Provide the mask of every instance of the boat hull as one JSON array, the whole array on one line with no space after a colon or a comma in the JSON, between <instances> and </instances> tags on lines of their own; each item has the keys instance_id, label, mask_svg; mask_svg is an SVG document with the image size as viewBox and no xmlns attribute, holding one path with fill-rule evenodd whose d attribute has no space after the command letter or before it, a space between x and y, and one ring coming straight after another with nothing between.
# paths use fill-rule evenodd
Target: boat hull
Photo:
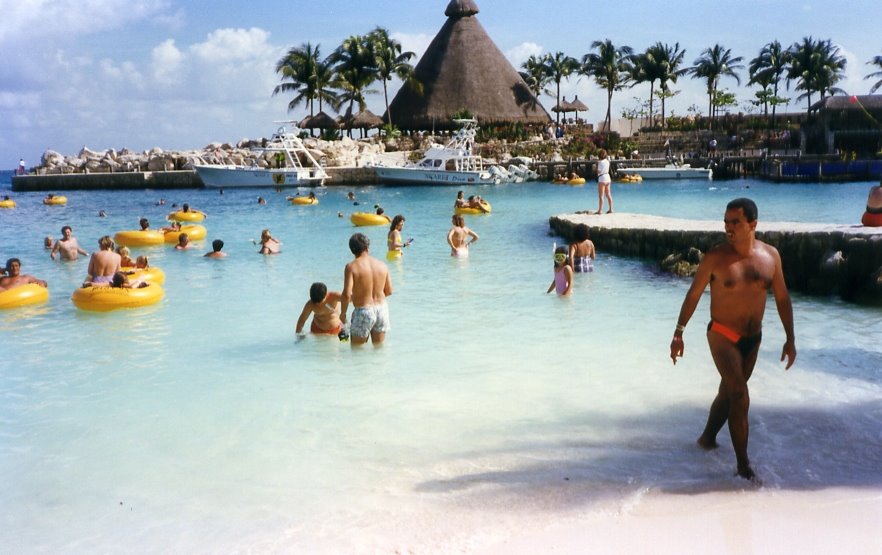
<instances>
[{"instance_id":1,"label":"boat hull","mask_svg":"<svg viewBox=\"0 0 882 555\"><path fill-rule=\"evenodd\" d=\"M195 170L206 187L217 188L252 187L286 187L306 185L321 185L326 177L323 170L316 168L253 169L248 167L227 165L196 165Z\"/></svg>"},{"instance_id":2,"label":"boat hull","mask_svg":"<svg viewBox=\"0 0 882 555\"><path fill-rule=\"evenodd\" d=\"M395 167L384 167L379 166L373 167L380 182L431 185L470 185L493 184L499 182L497 178L485 172L430 170L417 168Z\"/></svg>"},{"instance_id":3,"label":"boat hull","mask_svg":"<svg viewBox=\"0 0 882 555\"><path fill-rule=\"evenodd\" d=\"M621 168L617 171L619 175L638 175L644 179L712 179L712 170L709 168L693 168L689 167L665 168L638 167L636 168Z\"/></svg>"}]
</instances>

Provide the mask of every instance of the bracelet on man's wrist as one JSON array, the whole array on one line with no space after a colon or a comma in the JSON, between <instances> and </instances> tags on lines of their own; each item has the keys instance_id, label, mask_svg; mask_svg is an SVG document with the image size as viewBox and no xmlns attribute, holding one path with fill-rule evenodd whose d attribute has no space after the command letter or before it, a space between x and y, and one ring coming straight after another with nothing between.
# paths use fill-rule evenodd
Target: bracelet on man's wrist
<instances>
[{"instance_id":1,"label":"bracelet on man's wrist","mask_svg":"<svg viewBox=\"0 0 882 555\"><path fill-rule=\"evenodd\" d=\"M676 326L676 331L682 333L685 329L686 326L683 324L678 323Z\"/></svg>"}]
</instances>

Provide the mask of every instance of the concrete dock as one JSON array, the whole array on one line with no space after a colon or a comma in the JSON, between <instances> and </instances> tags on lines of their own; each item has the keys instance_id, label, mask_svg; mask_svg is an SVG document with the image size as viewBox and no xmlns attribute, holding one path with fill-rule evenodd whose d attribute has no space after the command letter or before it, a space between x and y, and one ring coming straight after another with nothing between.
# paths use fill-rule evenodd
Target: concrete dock
<instances>
[{"instance_id":1,"label":"concrete dock","mask_svg":"<svg viewBox=\"0 0 882 555\"><path fill-rule=\"evenodd\" d=\"M791 290L814 295L838 295L844 300L866 304L882 304L882 229L861 226L788 222L770 222L758 221L757 238L776 247L780 251L786 281ZM591 239L599 252L650 259L659 263L671 255L682 255L695 248L704 253L711 247L726 240L722 221L690 220L624 213L597 215L585 213L551 216L549 224L554 233L570 241L574 227L581 223L588 225Z\"/></svg>"}]
</instances>

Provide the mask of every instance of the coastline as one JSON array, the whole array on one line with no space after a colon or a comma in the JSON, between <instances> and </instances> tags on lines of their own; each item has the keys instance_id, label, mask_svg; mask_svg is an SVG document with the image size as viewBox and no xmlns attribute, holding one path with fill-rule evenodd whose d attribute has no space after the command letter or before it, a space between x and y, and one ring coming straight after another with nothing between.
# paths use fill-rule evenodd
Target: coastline
<instances>
[{"instance_id":1,"label":"coastline","mask_svg":"<svg viewBox=\"0 0 882 555\"><path fill-rule=\"evenodd\" d=\"M837 488L814 491L785 491L761 488L755 492L748 489L688 494L649 492L631 507L613 513L595 513L572 518L541 531L515 536L475 552L484 555L551 553L562 555L590 553L709 553L720 554L761 553L765 554L818 553L879 554L882 550L882 543L878 531L878 515L882 513L882 489Z\"/></svg>"}]
</instances>

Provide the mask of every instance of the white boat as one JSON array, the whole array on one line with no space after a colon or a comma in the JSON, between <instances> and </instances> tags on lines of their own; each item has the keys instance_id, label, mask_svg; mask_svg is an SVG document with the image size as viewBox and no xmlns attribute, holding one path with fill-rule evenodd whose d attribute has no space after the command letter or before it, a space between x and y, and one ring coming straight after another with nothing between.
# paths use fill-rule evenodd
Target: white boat
<instances>
[{"instance_id":1,"label":"white boat","mask_svg":"<svg viewBox=\"0 0 882 555\"><path fill-rule=\"evenodd\" d=\"M617 171L618 177L623 177L627 175L638 175L644 179L712 179L713 172L711 168L694 168L688 165L668 164L663 167L619 167Z\"/></svg>"},{"instance_id":2,"label":"white boat","mask_svg":"<svg viewBox=\"0 0 882 555\"><path fill-rule=\"evenodd\" d=\"M419 162L407 164L403 166L388 166L377 164L373 166L380 181L390 183L429 184L440 185L463 185L496 184L502 181L500 175L484 168L482 157L472 154L478 122L473 119L460 119L453 121L461 126L446 145L432 143Z\"/></svg>"},{"instance_id":3,"label":"white boat","mask_svg":"<svg viewBox=\"0 0 882 555\"><path fill-rule=\"evenodd\" d=\"M218 188L253 187L287 187L309 185L323 185L328 176L325 170L304 145L298 135L296 126L293 132L288 132L285 126L281 126L265 145L252 150L259 153L284 153L284 168L264 168L254 164L250 166L229 164L195 164L194 168L206 187ZM309 162L308 167L303 164L301 158ZM279 123L293 123L291 122L275 122ZM274 157L270 158L275 162Z\"/></svg>"}]
</instances>

